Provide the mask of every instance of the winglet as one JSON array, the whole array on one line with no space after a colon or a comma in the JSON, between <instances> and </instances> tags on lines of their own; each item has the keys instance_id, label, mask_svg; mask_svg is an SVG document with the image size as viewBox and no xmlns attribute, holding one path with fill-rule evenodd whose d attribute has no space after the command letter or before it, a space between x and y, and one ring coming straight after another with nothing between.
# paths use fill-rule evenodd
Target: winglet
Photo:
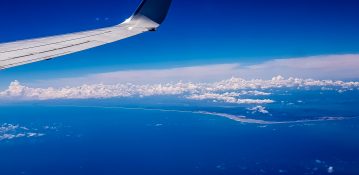
<instances>
[{"instance_id":1,"label":"winglet","mask_svg":"<svg viewBox=\"0 0 359 175\"><path fill-rule=\"evenodd\" d=\"M143 0L142 2L132 17L133 18L144 16L148 18L154 22L158 24L162 24L162 23L165 19L168 13L172 0Z\"/></svg>"}]
</instances>

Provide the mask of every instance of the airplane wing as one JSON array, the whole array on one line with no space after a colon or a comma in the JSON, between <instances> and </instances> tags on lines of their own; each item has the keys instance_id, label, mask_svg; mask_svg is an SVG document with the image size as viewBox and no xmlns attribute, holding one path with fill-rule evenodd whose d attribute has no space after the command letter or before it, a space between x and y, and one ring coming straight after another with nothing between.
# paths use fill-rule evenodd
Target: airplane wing
<instances>
[{"instance_id":1,"label":"airplane wing","mask_svg":"<svg viewBox=\"0 0 359 175\"><path fill-rule=\"evenodd\" d=\"M149 31L155 31L165 19L172 0L143 0L139 7L131 17L121 24L111 27L88 31L62 35L28 40L0 44L0 69L4 69L49 59L85 50L120 40L143 33Z\"/></svg>"}]
</instances>

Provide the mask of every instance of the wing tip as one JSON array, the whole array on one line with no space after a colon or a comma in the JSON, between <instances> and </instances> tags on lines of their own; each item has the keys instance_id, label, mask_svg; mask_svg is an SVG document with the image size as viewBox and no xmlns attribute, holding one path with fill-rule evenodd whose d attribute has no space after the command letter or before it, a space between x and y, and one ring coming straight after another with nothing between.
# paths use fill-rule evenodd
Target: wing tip
<instances>
[{"instance_id":1,"label":"wing tip","mask_svg":"<svg viewBox=\"0 0 359 175\"><path fill-rule=\"evenodd\" d=\"M162 24L164 21L167 15L171 5L172 1L173 0L143 0L140 5L135 12L133 16L133 17L140 16L144 16L157 23L158 24Z\"/></svg>"}]
</instances>

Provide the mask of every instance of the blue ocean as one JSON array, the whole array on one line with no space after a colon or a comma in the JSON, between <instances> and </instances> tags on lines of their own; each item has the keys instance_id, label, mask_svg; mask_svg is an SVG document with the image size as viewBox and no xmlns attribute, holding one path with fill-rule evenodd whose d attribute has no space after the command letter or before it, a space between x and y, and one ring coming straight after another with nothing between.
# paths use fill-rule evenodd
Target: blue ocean
<instances>
[{"instance_id":1,"label":"blue ocean","mask_svg":"<svg viewBox=\"0 0 359 175\"><path fill-rule=\"evenodd\" d=\"M205 102L176 101L169 97L153 97L134 99L122 99L47 101L4 104L0 106L0 175L59 175L72 174L141 175L145 174L164 175L202 174L213 175L264 174L359 174L359 114L358 109L359 103L357 91L341 93L329 91L325 92L313 90L297 92L293 90L290 96L272 95L270 99L275 99L276 103L264 105L265 110L247 110L253 106L220 104L212 105Z\"/></svg>"}]
</instances>

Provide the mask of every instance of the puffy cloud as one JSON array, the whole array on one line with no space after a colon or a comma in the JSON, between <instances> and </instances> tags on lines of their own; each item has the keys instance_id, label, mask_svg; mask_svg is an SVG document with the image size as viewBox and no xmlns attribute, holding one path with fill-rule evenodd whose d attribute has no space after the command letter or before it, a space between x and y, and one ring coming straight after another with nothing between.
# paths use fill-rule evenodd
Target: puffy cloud
<instances>
[{"instance_id":1,"label":"puffy cloud","mask_svg":"<svg viewBox=\"0 0 359 175\"><path fill-rule=\"evenodd\" d=\"M343 91L359 89L359 82L350 82L326 80L320 80L293 78L287 79L279 75L268 80L258 79L247 80L240 78L232 78L212 83L185 83L181 82L175 83L138 85L129 83L120 83L112 85L98 84L89 85L85 84L80 86L55 88L51 87L47 88L34 88L22 85L17 80L11 83L7 90L0 92L0 99L37 100L60 99L78 99L101 98L136 97L168 95L195 100L208 100L239 104L260 104L273 103L273 100L266 98L264 99L259 97L272 95L266 91L276 88L308 88L331 89L338 91ZM246 96L246 98L241 98L242 96Z\"/></svg>"},{"instance_id":2,"label":"puffy cloud","mask_svg":"<svg viewBox=\"0 0 359 175\"><path fill-rule=\"evenodd\" d=\"M328 167L328 170L327 170L329 174L334 173L334 168L332 166Z\"/></svg>"},{"instance_id":3,"label":"puffy cloud","mask_svg":"<svg viewBox=\"0 0 359 175\"><path fill-rule=\"evenodd\" d=\"M266 108L262 106L255 106L257 107L249 108L247 109L253 112L251 113L256 113L257 112L265 114L268 114L269 112L270 111L266 110Z\"/></svg>"},{"instance_id":4,"label":"puffy cloud","mask_svg":"<svg viewBox=\"0 0 359 175\"><path fill-rule=\"evenodd\" d=\"M240 93L233 93L235 92L227 93L229 92L221 94L213 93L195 94L187 97L188 99L199 100L212 100L216 102L217 101L222 101L227 103L246 104L259 104L272 103L275 101L268 99L240 99L234 98L240 96Z\"/></svg>"},{"instance_id":5,"label":"puffy cloud","mask_svg":"<svg viewBox=\"0 0 359 175\"><path fill-rule=\"evenodd\" d=\"M29 129L25 127L21 127L18 125L9 124L5 123L5 124L0 125L0 141L6 140L10 140L20 138L24 138L39 137L45 135L41 133L31 132L30 129Z\"/></svg>"},{"instance_id":6,"label":"puffy cloud","mask_svg":"<svg viewBox=\"0 0 359 175\"><path fill-rule=\"evenodd\" d=\"M6 98L10 98L15 97L18 99L38 99L42 100L53 99L77 99L100 98L127 97L134 96L143 96L166 95L177 95L182 94L189 91L194 92L199 88L189 83L185 84L181 83L173 84L166 84L144 85L124 84L106 85L102 84L84 85L74 87L54 88L51 87L47 88L35 88L27 87L22 85L17 81L12 82L7 90L0 92L0 97Z\"/></svg>"}]
</instances>

